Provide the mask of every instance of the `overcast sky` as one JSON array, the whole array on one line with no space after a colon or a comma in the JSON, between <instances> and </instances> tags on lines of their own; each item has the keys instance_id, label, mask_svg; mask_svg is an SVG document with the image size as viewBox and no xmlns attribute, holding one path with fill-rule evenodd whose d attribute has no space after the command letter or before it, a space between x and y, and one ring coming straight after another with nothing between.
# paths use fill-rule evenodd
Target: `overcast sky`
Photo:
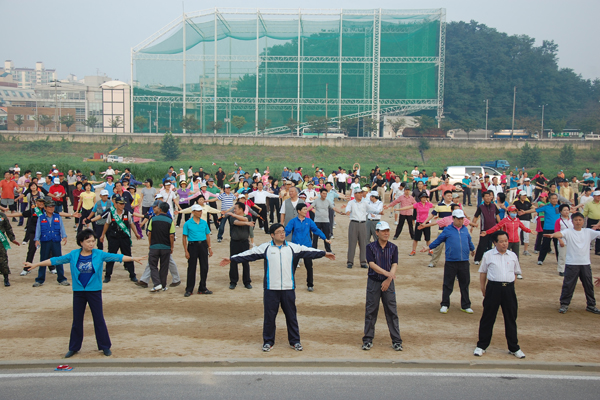
<instances>
[{"instance_id":1,"label":"overcast sky","mask_svg":"<svg viewBox=\"0 0 600 400\"><path fill-rule=\"evenodd\" d=\"M170 0L105 0L101 1L79 0L0 0L3 39L0 48L1 61L11 59L17 67L34 67L36 61L44 61L46 68L56 68L60 80L72 73L81 78L85 75L105 74L115 79L130 81L130 49L182 14L182 2ZM434 8L446 8L448 22L474 20L509 34L525 34L536 39L538 45L544 40L554 40L559 46L559 66L569 68L589 79L600 78L600 25L597 21L600 10L600 0L421 0L417 1L387 0L372 2L353 0L287 0L227 0L213 1L185 0L185 11L194 11L218 6L222 7L299 8L386 8L391 9Z\"/></svg>"}]
</instances>

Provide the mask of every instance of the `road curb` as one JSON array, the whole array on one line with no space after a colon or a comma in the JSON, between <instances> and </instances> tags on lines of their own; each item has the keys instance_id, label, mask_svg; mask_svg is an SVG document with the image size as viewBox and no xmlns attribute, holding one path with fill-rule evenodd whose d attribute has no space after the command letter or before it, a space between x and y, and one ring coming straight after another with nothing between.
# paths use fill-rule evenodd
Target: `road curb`
<instances>
[{"instance_id":1,"label":"road curb","mask_svg":"<svg viewBox=\"0 0 600 400\"><path fill-rule=\"evenodd\" d=\"M557 363L520 361L516 362L502 361L434 361L412 360L403 361L395 360L332 360L326 359L304 360L274 360L252 359L212 360L184 360L171 358L159 359L97 359L77 360L76 356L68 361L69 365L80 368L191 368L203 368L207 369L216 368L222 369L235 368L259 368L263 369L274 368L311 368L360 368L363 372L365 368L394 370L405 369L434 370L432 369L481 371L486 370L505 370L526 372L531 371L600 373L600 363ZM66 363L65 359L51 360L0 361L0 370L29 369L43 369Z\"/></svg>"}]
</instances>

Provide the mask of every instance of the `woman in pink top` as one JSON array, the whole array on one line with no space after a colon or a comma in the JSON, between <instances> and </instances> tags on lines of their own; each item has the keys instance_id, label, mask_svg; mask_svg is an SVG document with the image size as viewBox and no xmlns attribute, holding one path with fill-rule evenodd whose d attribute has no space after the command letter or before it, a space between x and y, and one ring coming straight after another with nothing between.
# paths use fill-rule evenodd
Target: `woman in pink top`
<instances>
[{"instance_id":1,"label":"woman in pink top","mask_svg":"<svg viewBox=\"0 0 600 400\"><path fill-rule=\"evenodd\" d=\"M419 196L419 202L399 209L400 211L407 210L414 208L416 211L416 220L412 251L409 255L414 256L416 252L416 248L418 243L421 239L424 234L427 245L429 245L430 241L431 232L429 227L422 229L418 229L419 225L423 224L427 221L429 214L429 210L435 206L428 201L430 196L425 193L421 193ZM430 254L432 253L430 250Z\"/></svg>"}]
</instances>

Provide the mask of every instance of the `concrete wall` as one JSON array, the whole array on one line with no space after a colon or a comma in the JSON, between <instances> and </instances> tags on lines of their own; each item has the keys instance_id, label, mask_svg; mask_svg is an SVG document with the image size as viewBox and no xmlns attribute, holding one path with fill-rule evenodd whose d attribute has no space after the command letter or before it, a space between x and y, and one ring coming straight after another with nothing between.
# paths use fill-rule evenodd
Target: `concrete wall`
<instances>
[{"instance_id":1,"label":"concrete wall","mask_svg":"<svg viewBox=\"0 0 600 400\"><path fill-rule=\"evenodd\" d=\"M279 147L281 146L290 147L319 146L340 147L418 147L419 139L397 138L320 138L308 138L284 136L265 136L194 134L189 135L175 134L185 144L196 143L226 145L230 144L241 145L253 145ZM600 140L563 139L541 140L491 140L475 139L471 140L459 139L429 139L430 147L441 148L452 148L467 147L476 149L487 148L520 149L525 143L542 148L560 148L567 143L572 145L576 149L600 149ZM164 134L139 134L121 133L117 134L97 133L73 132L69 134L58 132L32 132L0 131L6 140L15 137L15 140L26 141L45 140L60 141L63 137L69 140L86 143L113 143L116 137L117 144L127 141L134 143L160 143Z\"/></svg>"}]
</instances>

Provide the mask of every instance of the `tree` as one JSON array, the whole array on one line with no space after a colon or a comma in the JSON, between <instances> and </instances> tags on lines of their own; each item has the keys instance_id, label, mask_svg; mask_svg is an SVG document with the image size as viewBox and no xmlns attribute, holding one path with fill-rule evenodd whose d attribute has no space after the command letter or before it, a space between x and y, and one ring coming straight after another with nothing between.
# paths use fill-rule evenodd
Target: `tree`
<instances>
[{"instance_id":1,"label":"tree","mask_svg":"<svg viewBox=\"0 0 600 400\"><path fill-rule=\"evenodd\" d=\"M231 122L234 127L238 129L238 134L241 133L241 129L247 124L245 117L241 116L233 116Z\"/></svg>"},{"instance_id":2,"label":"tree","mask_svg":"<svg viewBox=\"0 0 600 400\"><path fill-rule=\"evenodd\" d=\"M388 120L388 127L389 125L394 134L394 136L398 136L398 131L406 124L406 120L403 118L395 118L397 119L392 119Z\"/></svg>"},{"instance_id":3,"label":"tree","mask_svg":"<svg viewBox=\"0 0 600 400\"><path fill-rule=\"evenodd\" d=\"M297 122L294 118L290 118L287 123L286 125L293 135L297 130L298 126L298 120Z\"/></svg>"},{"instance_id":4,"label":"tree","mask_svg":"<svg viewBox=\"0 0 600 400\"><path fill-rule=\"evenodd\" d=\"M421 137L419 140L419 144L418 149L422 159L423 164L425 164L424 156L424 152L430 148L430 146L429 142L426 137Z\"/></svg>"},{"instance_id":5,"label":"tree","mask_svg":"<svg viewBox=\"0 0 600 400\"><path fill-rule=\"evenodd\" d=\"M488 121L488 129L492 130L493 131L499 131L505 129L510 129L511 127L511 118L507 117L493 117L495 118L490 118Z\"/></svg>"},{"instance_id":6,"label":"tree","mask_svg":"<svg viewBox=\"0 0 600 400\"><path fill-rule=\"evenodd\" d=\"M562 167L563 166L569 166L573 165L575 157L576 157L575 151L572 145L570 144L565 144L561 150L559 157L559 161Z\"/></svg>"},{"instance_id":7,"label":"tree","mask_svg":"<svg viewBox=\"0 0 600 400\"><path fill-rule=\"evenodd\" d=\"M526 144L521 148L521 152L519 156L519 164L525 167L533 167L539 165L540 159L540 150L537 146L531 147L528 143L524 143Z\"/></svg>"},{"instance_id":8,"label":"tree","mask_svg":"<svg viewBox=\"0 0 600 400\"><path fill-rule=\"evenodd\" d=\"M308 122L311 129L312 130L318 133L323 133L327 132L329 122L329 118L322 116L320 117L312 115L314 116L308 116L307 118L307 122Z\"/></svg>"},{"instance_id":9,"label":"tree","mask_svg":"<svg viewBox=\"0 0 600 400\"><path fill-rule=\"evenodd\" d=\"M114 129L117 128L122 127L124 123L120 116L115 116L117 117L111 118L108 121L108 122L112 132L114 132Z\"/></svg>"},{"instance_id":10,"label":"tree","mask_svg":"<svg viewBox=\"0 0 600 400\"><path fill-rule=\"evenodd\" d=\"M343 117L340 122L339 125L342 130L348 135L350 129L357 127L358 123L358 118L347 117ZM358 131L357 134L358 136Z\"/></svg>"},{"instance_id":11,"label":"tree","mask_svg":"<svg viewBox=\"0 0 600 400\"><path fill-rule=\"evenodd\" d=\"M462 121L461 120L460 127L466 132L467 136L467 139L470 139L470 133L478 128L478 123L476 120L472 119L469 118Z\"/></svg>"},{"instance_id":12,"label":"tree","mask_svg":"<svg viewBox=\"0 0 600 400\"><path fill-rule=\"evenodd\" d=\"M419 117L416 117L416 122L418 123L418 127L417 130L421 133L429 131L429 130L437 127L437 125L434 118L431 117L426 115L423 115Z\"/></svg>"},{"instance_id":13,"label":"tree","mask_svg":"<svg viewBox=\"0 0 600 400\"><path fill-rule=\"evenodd\" d=\"M24 122L24 120L23 115L16 115L14 119L15 126L16 124L19 132L21 127L21 126Z\"/></svg>"},{"instance_id":14,"label":"tree","mask_svg":"<svg viewBox=\"0 0 600 400\"><path fill-rule=\"evenodd\" d=\"M564 119L551 119L546 123L545 128L551 129L554 133L559 133L563 132L567 124L566 120Z\"/></svg>"},{"instance_id":15,"label":"tree","mask_svg":"<svg viewBox=\"0 0 600 400\"><path fill-rule=\"evenodd\" d=\"M523 117L518 119L515 123L515 129L523 129L531 135L535 133L540 131L541 127L541 121L536 118L531 116L526 116L528 117Z\"/></svg>"},{"instance_id":16,"label":"tree","mask_svg":"<svg viewBox=\"0 0 600 400\"><path fill-rule=\"evenodd\" d=\"M180 122L179 124L181 128L185 130L189 133L194 133L192 132L198 130L199 127L198 122L194 115L186 115Z\"/></svg>"},{"instance_id":17,"label":"tree","mask_svg":"<svg viewBox=\"0 0 600 400\"><path fill-rule=\"evenodd\" d=\"M368 133L370 137L374 132L378 131L377 130L379 125L379 121L371 117L364 117L363 120L363 131Z\"/></svg>"},{"instance_id":18,"label":"tree","mask_svg":"<svg viewBox=\"0 0 600 400\"><path fill-rule=\"evenodd\" d=\"M65 125L67 129L67 132L69 132L71 126L75 124L76 122L75 118L74 117L70 115L65 115L67 116L61 116L59 119L60 124Z\"/></svg>"},{"instance_id":19,"label":"tree","mask_svg":"<svg viewBox=\"0 0 600 400\"><path fill-rule=\"evenodd\" d=\"M598 118L590 117L579 122L579 128L582 132L587 134L592 133L596 133L596 134L600 133L600 121Z\"/></svg>"},{"instance_id":20,"label":"tree","mask_svg":"<svg viewBox=\"0 0 600 400\"><path fill-rule=\"evenodd\" d=\"M44 132L46 131L46 127L52 123L53 123L53 119L51 116L47 115L38 115L38 116L34 118L37 120L38 124L42 126Z\"/></svg>"},{"instance_id":21,"label":"tree","mask_svg":"<svg viewBox=\"0 0 600 400\"><path fill-rule=\"evenodd\" d=\"M207 125L207 130L211 131L212 129L213 133L216 133L221 129L223 125L223 122L221 121L210 121Z\"/></svg>"},{"instance_id":22,"label":"tree","mask_svg":"<svg viewBox=\"0 0 600 400\"><path fill-rule=\"evenodd\" d=\"M140 115L139 115L134 118L134 124L139 128L140 132L142 132L147 125L150 130L150 128L148 125L148 119Z\"/></svg>"},{"instance_id":23,"label":"tree","mask_svg":"<svg viewBox=\"0 0 600 400\"><path fill-rule=\"evenodd\" d=\"M164 135L161 143L161 147L160 152L165 158L165 160L174 160L178 158L181 153L179 146L179 139L175 138L170 132Z\"/></svg>"},{"instance_id":24,"label":"tree","mask_svg":"<svg viewBox=\"0 0 600 400\"><path fill-rule=\"evenodd\" d=\"M258 124L257 126L259 131L261 131L261 134L264 135L265 130L269 128L271 125L271 120L267 119L260 119L259 121L258 119Z\"/></svg>"},{"instance_id":25,"label":"tree","mask_svg":"<svg viewBox=\"0 0 600 400\"><path fill-rule=\"evenodd\" d=\"M88 119L84 120L83 125L91 129L92 133L94 132L94 129L98 121L98 119L97 117L92 115L93 116L89 116Z\"/></svg>"}]
</instances>

